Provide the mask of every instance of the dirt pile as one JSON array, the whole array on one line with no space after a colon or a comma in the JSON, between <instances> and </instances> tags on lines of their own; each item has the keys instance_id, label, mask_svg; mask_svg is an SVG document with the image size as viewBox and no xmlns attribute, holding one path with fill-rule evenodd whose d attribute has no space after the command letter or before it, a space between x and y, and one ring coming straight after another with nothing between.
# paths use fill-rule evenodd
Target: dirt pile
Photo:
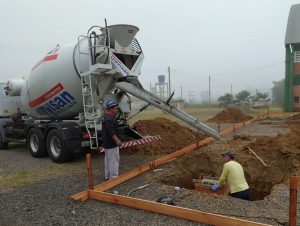
<instances>
[{"instance_id":1,"label":"dirt pile","mask_svg":"<svg viewBox=\"0 0 300 226\"><path fill-rule=\"evenodd\" d=\"M245 115L242 113L240 109L236 108L227 108L212 118L207 120L207 122L212 122L229 123L234 123L246 121L252 119L252 117L251 116Z\"/></svg>"},{"instance_id":2,"label":"dirt pile","mask_svg":"<svg viewBox=\"0 0 300 226\"><path fill-rule=\"evenodd\" d=\"M132 147L125 150L123 150L130 153L134 153L138 152L142 154L147 154L151 155L153 150L155 154L163 154L163 155L171 153L178 149L180 149L186 146L194 143L207 137L205 134L196 132L190 129L170 120L163 118L156 118L152 120L141 120L134 124L137 128L141 128L137 131L144 136L150 136L159 135L161 136L161 140L154 142L137 146Z\"/></svg>"}]
</instances>

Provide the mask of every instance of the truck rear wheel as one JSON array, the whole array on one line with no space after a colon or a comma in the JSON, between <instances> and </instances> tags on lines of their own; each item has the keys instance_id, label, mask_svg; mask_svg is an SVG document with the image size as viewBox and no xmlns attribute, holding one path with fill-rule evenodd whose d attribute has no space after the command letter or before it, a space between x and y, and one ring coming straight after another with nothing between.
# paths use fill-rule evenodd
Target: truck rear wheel
<instances>
[{"instance_id":1,"label":"truck rear wheel","mask_svg":"<svg viewBox=\"0 0 300 226\"><path fill-rule=\"evenodd\" d=\"M30 150L32 156L38 158L47 156L47 151L44 138L40 130L36 128L31 128L28 133L27 136L27 141L28 147Z\"/></svg>"},{"instance_id":2,"label":"truck rear wheel","mask_svg":"<svg viewBox=\"0 0 300 226\"><path fill-rule=\"evenodd\" d=\"M7 149L8 147L8 142L3 142L2 139L3 141L1 134L0 137L0 149Z\"/></svg>"},{"instance_id":3,"label":"truck rear wheel","mask_svg":"<svg viewBox=\"0 0 300 226\"><path fill-rule=\"evenodd\" d=\"M57 129L54 129L50 130L47 136L47 147L49 155L54 162L58 163L62 163L68 161L70 157L70 152L66 146L66 142L65 142L61 133Z\"/></svg>"}]
</instances>

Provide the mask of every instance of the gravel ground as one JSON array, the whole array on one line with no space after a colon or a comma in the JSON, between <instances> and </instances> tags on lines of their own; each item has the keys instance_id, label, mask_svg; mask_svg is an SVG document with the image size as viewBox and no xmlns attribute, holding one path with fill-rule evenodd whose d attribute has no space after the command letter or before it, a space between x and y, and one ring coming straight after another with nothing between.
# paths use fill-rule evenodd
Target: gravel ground
<instances>
[{"instance_id":1,"label":"gravel ground","mask_svg":"<svg viewBox=\"0 0 300 226\"><path fill-rule=\"evenodd\" d=\"M0 175L14 175L21 171L26 170L27 174L34 175L39 172L39 176L29 183L22 184L11 190L1 190L4 186L4 181L0 181L0 225L120 225L205 225L198 223L174 218L149 212L97 201L89 201L81 202L72 200L70 196L83 190L87 187L86 168L84 156L80 156L69 163L60 165L51 162L48 158L38 159L33 159L23 145L15 145L8 150L0 152ZM285 185L279 185L274 187L271 195L267 196L264 200L249 202L225 196L213 196L183 189L175 190L173 186L162 185L152 181L150 186L140 190L132 192L130 196L154 201L162 195L175 199L176 205L193 209L210 212L273 225L284 225L288 222L289 188ZM108 192L118 191L120 195L126 195L130 191L138 187L149 183L148 178L161 174L163 171L154 172L150 171L115 187ZM124 173L151 160L151 157L137 155L121 154L121 161L120 172ZM103 155L92 153L94 182L99 185L103 180ZM244 133L254 130L259 134L259 123L247 128Z\"/></svg>"}]
</instances>

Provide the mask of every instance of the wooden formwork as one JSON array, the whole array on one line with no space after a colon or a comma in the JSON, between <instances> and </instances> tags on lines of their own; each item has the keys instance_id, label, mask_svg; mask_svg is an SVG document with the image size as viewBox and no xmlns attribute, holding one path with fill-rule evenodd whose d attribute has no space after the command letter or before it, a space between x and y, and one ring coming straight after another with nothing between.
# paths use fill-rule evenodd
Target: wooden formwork
<instances>
[{"instance_id":1,"label":"wooden formwork","mask_svg":"<svg viewBox=\"0 0 300 226\"><path fill-rule=\"evenodd\" d=\"M90 190L88 191L90 199L102 201L122 205L133 208L145 210L174 217L198 222L212 225L227 226L241 226L239 225L248 226L270 226L270 225L244 220L232 217L225 216L187 208L158 203L156 202L145 200L124 196L112 194L94 190Z\"/></svg>"},{"instance_id":2,"label":"wooden formwork","mask_svg":"<svg viewBox=\"0 0 300 226\"><path fill-rule=\"evenodd\" d=\"M240 225L247 226L260 226L268 224L264 224L216 214L175 206L129 197L104 192L107 190L130 179L139 175L153 168L153 166L158 166L182 156L190 152L195 149L208 144L215 139L210 137L186 147L161 158L154 160L124 174L123 174L116 178L105 182L96 186L93 186L93 181L91 175L91 165L90 155L87 156L88 184L89 189L85 190L70 197L73 199L83 201L91 199L113 203L139 209L145 210L170 216L193 221L214 225L231 226L236 226ZM252 123L259 119L255 118L246 122L234 124L233 127L221 132L222 137L228 135L236 130Z\"/></svg>"}]
</instances>

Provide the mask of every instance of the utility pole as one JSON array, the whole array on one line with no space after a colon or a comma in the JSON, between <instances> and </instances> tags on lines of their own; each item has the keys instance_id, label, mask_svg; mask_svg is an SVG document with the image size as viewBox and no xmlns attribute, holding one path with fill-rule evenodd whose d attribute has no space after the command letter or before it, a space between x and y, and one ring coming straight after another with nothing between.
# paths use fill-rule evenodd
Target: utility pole
<instances>
[{"instance_id":1,"label":"utility pole","mask_svg":"<svg viewBox=\"0 0 300 226\"><path fill-rule=\"evenodd\" d=\"M211 77L209 74L209 103L211 103Z\"/></svg>"},{"instance_id":2,"label":"utility pole","mask_svg":"<svg viewBox=\"0 0 300 226\"><path fill-rule=\"evenodd\" d=\"M169 94L168 92L170 98L171 95L171 82L170 75L171 77L170 72L170 65L168 68L168 73L169 87Z\"/></svg>"},{"instance_id":3,"label":"utility pole","mask_svg":"<svg viewBox=\"0 0 300 226\"><path fill-rule=\"evenodd\" d=\"M233 95L233 91L232 84L231 85L231 95Z\"/></svg>"},{"instance_id":4,"label":"utility pole","mask_svg":"<svg viewBox=\"0 0 300 226\"><path fill-rule=\"evenodd\" d=\"M152 93L152 87L150 82L150 93Z\"/></svg>"},{"instance_id":5,"label":"utility pole","mask_svg":"<svg viewBox=\"0 0 300 226\"><path fill-rule=\"evenodd\" d=\"M182 84L181 86L181 100L183 100L183 96L182 95L183 91L182 90Z\"/></svg>"},{"instance_id":6,"label":"utility pole","mask_svg":"<svg viewBox=\"0 0 300 226\"><path fill-rule=\"evenodd\" d=\"M193 91L189 91L189 104L195 104L195 92Z\"/></svg>"}]
</instances>

